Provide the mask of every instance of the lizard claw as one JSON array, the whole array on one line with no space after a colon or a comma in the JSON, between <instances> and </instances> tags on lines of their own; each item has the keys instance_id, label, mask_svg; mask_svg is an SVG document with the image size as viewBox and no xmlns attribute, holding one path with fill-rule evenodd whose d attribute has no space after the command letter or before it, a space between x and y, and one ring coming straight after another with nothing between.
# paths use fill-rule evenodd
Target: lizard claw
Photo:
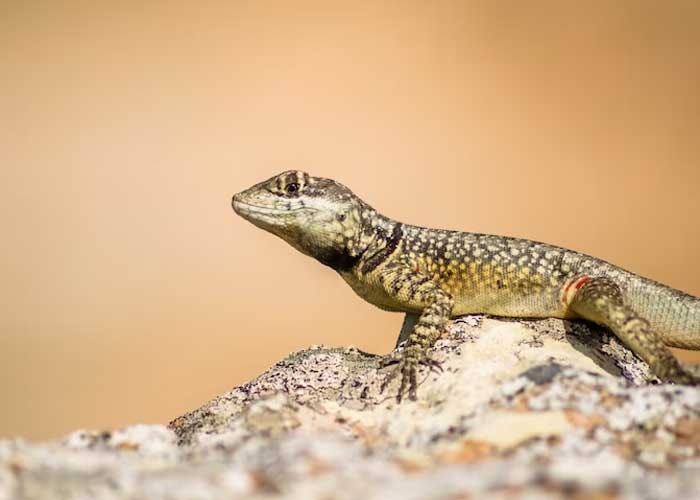
<instances>
[{"instance_id":1,"label":"lizard claw","mask_svg":"<svg viewBox=\"0 0 700 500\"><path fill-rule=\"evenodd\" d=\"M429 358L421 346L415 345L407 348L399 354L393 354L384 358L381 364L382 368L393 365L397 365L386 377L383 381L379 391L383 393L389 384L400 375L401 379L400 385L396 397L397 403L401 403L403 397L407 394L409 399L413 401L417 400L417 370L420 365L428 366L431 372L441 373L442 369L440 362Z\"/></svg>"},{"instance_id":2,"label":"lizard claw","mask_svg":"<svg viewBox=\"0 0 700 500\"><path fill-rule=\"evenodd\" d=\"M426 363L425 364L429 367L431 372L439 374L443 372L442 363L436 360L432 359L428 359Z\"/></svg>"}]
</instances>

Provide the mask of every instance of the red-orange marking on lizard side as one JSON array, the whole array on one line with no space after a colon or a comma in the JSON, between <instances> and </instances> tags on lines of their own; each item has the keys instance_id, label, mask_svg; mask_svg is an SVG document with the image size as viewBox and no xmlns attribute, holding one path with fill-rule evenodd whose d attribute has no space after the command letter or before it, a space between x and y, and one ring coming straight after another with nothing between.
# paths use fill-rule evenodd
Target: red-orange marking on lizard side
<instances>
[{"instance_id":1,"label":"red-orange marking on lizard side","mask_svg":"<svg viewBox=\"0 0 700 500\"><path fill-rule=\"evenodd\" d=\"M590 281L592 279L588 276L584 276L576 282L575 287L576 290L578 290L583 287L586 283Z\"/></svg>"},{"instance_id":2,"label":"red-orange marking on lizard side","mask_svg":"<svg viewBox=\"0 0 700 500\"><path fill-rule=\"evenodd\" d=\"M581 289L585 284L591 280L590 276L583 276L577 279L569 281L563 291L561 298L561 302L566 306L573 298L573 294L570 298L569 296L572 286L574 293Z\"/></svg>"}]
</instances>

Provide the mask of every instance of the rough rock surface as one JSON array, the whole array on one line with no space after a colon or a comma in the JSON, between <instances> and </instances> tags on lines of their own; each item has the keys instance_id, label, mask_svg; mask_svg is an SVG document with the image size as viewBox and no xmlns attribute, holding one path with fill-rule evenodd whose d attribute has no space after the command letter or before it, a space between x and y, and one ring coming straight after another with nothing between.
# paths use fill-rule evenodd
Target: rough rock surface
<instances>
[{"instance_id":1,"label":"rough rock surface","mask_svg":"<svg viewBox=\"0 0 700 500\"><path fill-rule=\"evenodd\" d=\"M252 381L163 426L135 426L112 432L77 432L58 442L34 444L19 439L0 441L0 499L106 499L321 498L325 499L522 498L535 499L700 498L700 388L656 384L646 365L604 331L581 324L554 320L508 320L469 316L454 322L449 336L439 342L432 355L443 363L444 373L423 372L418 401L396 404L390 387L384 395L378 391L386 372L378 371L379 358L354 349L315 347L292 354Z\"/></svg>"}]
</instances>

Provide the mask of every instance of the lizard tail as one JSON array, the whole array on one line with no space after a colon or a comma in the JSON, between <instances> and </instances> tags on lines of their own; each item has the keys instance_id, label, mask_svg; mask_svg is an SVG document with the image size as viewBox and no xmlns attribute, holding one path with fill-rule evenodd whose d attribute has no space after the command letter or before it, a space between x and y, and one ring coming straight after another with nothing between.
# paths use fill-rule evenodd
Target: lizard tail
<instances>
[{"instance_id":1,"label":"lizard tail","mask_svg":"<svg viewBox=\"0 0 700 500\"><path fill-rule=\"evenodd\" d=\"M634 275L626 291L626 301L638 314L648 320L667 346L696 350L700 350L700 299L657 282Z\"/></svg>"}]
</instances>

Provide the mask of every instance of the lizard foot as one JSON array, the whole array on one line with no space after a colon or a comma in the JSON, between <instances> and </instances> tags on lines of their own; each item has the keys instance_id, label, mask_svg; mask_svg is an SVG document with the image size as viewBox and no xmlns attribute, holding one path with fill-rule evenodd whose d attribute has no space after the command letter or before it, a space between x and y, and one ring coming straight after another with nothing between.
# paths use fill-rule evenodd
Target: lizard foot
<instances>
[{"instance_id":1,"label":"lizard foot","mask_svg":"<svg viewBox=\"0 0 700 500\"><path fill-rule=\"evenodd\" d=\"M380 390L383 393L387 386L396 378L401 374L401 381L396 398L398 403L402 401L404 394L407 393L410 400L416 400L417 380L417 370L420 365L428 366L431 371L441 372L442 368L439 362L430 358L425 349L418 345L412 345L405 348L401 352L392 354L384 358L381 364L381 368L396 365L383 381Z\"/></svg>"}]
</instances>

